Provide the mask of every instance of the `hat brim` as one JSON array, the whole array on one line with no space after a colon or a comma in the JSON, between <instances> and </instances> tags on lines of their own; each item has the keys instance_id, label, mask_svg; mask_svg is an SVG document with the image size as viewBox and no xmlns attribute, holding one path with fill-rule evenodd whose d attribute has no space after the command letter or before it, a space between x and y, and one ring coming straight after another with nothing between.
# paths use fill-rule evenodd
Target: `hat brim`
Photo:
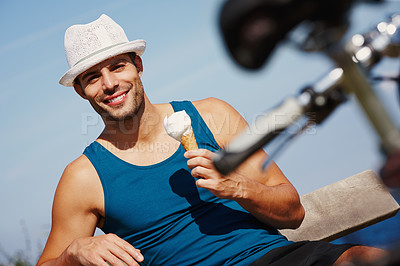
<instances>
[{"instance_id":1,"label":"hat brim","mask_svg":"<svg viewBox=\"0 0 400 266\"><path fill-rule=\"evenodd\" d=\"M124 43L120 45L114 46L86 59L72 67L63 75L59 81L60 84L68 87L72 87L74 83L76 77L90 68L103 61L112 57L122 54L126 53L133 52L140 56L144 53L146 46L146 42L143 40L135 40L135 41Z\"/></svg>"}]
</instances>

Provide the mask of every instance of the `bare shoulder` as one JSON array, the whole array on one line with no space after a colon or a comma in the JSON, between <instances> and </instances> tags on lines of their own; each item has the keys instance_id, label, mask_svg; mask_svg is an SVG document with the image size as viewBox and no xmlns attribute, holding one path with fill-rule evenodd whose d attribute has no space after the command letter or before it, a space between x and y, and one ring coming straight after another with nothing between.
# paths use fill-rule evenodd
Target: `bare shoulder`
<instances>
[{"instance_id":1,"label":"bare shoulder","mask_svg":"<svg viewBox=\"0 0 400 266\"><path fill-rule=\"evenodd\" d=\"M65 169L61 178L60 183L65 182L70 183L68 182L76 183L80 185L85 185L86 183L90 183L96 179L97 175L96 171L93 166L89 160L85 155L82 155L67 165Z\"/></svg>"},{"instance_id":2,"label":"bare shoulder","mask_svg":"<svg viewBox=\"0 0 400 266\"><path fill-rule=\"evenodd\" d=\"M87 157L82 155L66 166L58 185L55 196L55 201L63 205L68 204L71 208L74 203L81 205L81 207L89 209L101 208L102 195L102 189L100 180L95 169ZM66 202L67 198L69 202Z\"/></svg>"},{"instance_id":3,"label":"bare shoulder","mask_svg":"<svg viewBox=\"0 0 400 266\"><path fill-rule=\"evenodd\" d=\"M239 112L228 103L220 99L212 97L197 101L193 101L193 104L199 112L205 122L213 134L219 145L223 147L233 138L238 134L243 131L247 124L245 120L239 113Z\"/></svg>"}]
</instances>

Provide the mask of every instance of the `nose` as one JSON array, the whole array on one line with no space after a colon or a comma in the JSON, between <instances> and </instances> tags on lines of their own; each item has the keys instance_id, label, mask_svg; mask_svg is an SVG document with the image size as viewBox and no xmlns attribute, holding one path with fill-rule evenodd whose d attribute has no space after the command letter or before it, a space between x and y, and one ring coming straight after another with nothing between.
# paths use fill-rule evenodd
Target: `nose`
<instances>
[{"instance_id":1,"label":"nose","mask_svg":"<svg viewBox=\"0 0 400 266\"><path fill-rule=\"evenodd\" d=\"M102 74L103 84L103 89L106 94L108 92L112 94L119 85L118 79L115 76L112 72L107 69L104 69Z\"/></svg>"}]
</instances>

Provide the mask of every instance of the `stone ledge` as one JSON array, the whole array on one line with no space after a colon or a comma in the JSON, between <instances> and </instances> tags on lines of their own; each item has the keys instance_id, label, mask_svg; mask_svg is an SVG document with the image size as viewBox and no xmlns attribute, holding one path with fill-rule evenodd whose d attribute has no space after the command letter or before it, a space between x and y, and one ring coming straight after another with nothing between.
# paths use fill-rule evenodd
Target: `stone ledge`
<instances>
[{"instance_id":1,"label":"stone ledge","mask_svg":"<svg viewBox=\"0 0 400 266\"><path fill-rule=\"evenodd\" d=\"M331 241L353 232L394 216L400 208L399 204L395 200L377 175L371 169L360 173L314 191L302 196L301 200L306 212L302 225L297 229L284 229L279 231L290 240L294 241L309 240L316 240Z\"/></svg>"}]
</instances>

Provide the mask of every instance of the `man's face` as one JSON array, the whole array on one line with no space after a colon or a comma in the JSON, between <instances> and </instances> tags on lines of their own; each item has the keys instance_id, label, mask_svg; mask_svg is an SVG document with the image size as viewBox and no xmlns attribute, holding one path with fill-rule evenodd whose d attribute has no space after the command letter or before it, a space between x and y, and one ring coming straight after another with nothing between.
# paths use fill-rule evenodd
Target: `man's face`
<instances>
[{"instance_id":1,"label":"man's face","mask_svg":"<svg viewBox=\"0 0 400 266\"><path fill-rule=\"evenodd\" d=\"M137 113L144 101L144 90L140 78L141 74L133 63L129 55L123 54L108 59L94 66L78 76L82 94L80 95L88 100L95 110L104 118L108 120L115 120L119 121L134 117ZM79 85L75 85L75 89L80 90Z\"/></svg>"}]
</instances>

